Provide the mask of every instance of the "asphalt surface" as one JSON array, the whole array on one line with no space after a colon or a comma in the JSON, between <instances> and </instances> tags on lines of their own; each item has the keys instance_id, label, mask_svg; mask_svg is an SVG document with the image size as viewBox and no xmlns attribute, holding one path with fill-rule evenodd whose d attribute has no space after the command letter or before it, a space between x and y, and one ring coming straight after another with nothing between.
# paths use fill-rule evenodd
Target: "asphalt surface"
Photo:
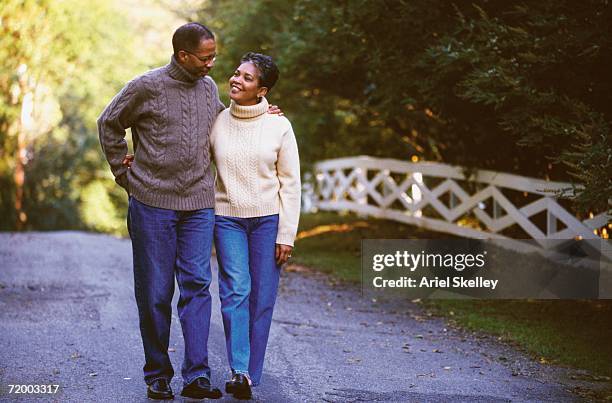
<instances>
[{"instance_id":1,"label":"asphalt surface","mask_svg":"<svg viewBox=\"0 0 612 403\"><path fill-rule=\"evenodd\" d=\"M296 267L290 267L283 273L271 332L262 385L254 389L254 400L271 402L372 401L443 402L454 401L485 402L564 402L585 400L571 391L603 388L600 383L577 380L583 372L542 364L486 335L469 333L447 327L442 319L429 317L415 303L392 301L374 301L363 298L354 287L335 284L327 277ZM130 241L109 236L76 232L0 234L0 401L117 402L147 402L142 374L143 354L138 327L138 316L133 294ZM221 388L228 374L215 273L213 287L213 313L209 343L209 363L212 369L212 383ZM182 336L174 304L170 354L176 374L171 384L177 396L181 389L180 368L183 351ZM11 394L9 385L60 385L54 394ZM225 395L220 401L233 400Z\"/></svg>"}]
</instances>

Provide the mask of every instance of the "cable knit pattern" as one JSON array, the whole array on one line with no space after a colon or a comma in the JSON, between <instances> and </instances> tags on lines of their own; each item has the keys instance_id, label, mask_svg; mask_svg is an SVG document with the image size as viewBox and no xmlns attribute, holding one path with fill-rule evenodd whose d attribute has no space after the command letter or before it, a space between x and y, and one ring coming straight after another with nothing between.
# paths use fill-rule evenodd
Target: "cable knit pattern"
<instances>
[{"instance_id":1,"label":"cable knit pattern","mask_svg":"<svg viewBox=\"0 0 612 403\"><path fill-rule=\"evenodd\" d=\"M116 95L97 120L101 146L117 182L140 202L155 207L183 211L214 207L214 180L210 164L210 154L207 147L213 120L225 108L219 99L217 87L211 78L194 76L188 72L172 58L168 65L148 72L134 79ZM127 128L131 128L134 141L135 159L129 170L121 164L128 150L125 137Z\"/></svg>"},{"instance_id":2,"label":"cable knit pattern","mask_svg":"<svg viewBox=\"0 0 612 403\"><path fill-rule=\"evenodd\" d=\"M180 135L180 139L181 149L183 149L186 155L188 152L188 144L189 138L188 131L189 133L190 124L189 120L190 118L191 112L187 98L187 95L185 91L179 92L180 98L181 110L180 108L182 114L181 118ZM184 186L184 180L187 179L183 176L176 179L175 183L175 187L176 191L180 191ZM188 158L183 158L177 162L182 166L182 169L184 172L186 167Z\"/></svg>"},{"instance_id":3,"label":"cable knit pattern","mask_svg":"<svg viewBox=\"0 0 612 403\"><path fill-rule=\"evenodd\" d=\"M153 116L152 123L151 132L156 133L160 133L164 132L167 123L168 113L167 97L165 92L165 88L162 80L154 80L154 71L144 75L143 80L146 89L148 89L147 98L151 100L152 106L158 113ZM164 152L163 144L160 138L154 136L150 140L155 143L155 147L150 150L151 158L158 161L165 159L166 154ZM159 169L166 163L158 164L152 174L156 179L153 185L155 188L159 187ZM134 144L134 148L138 148L138 134L135 128L132 128L132 137Z\"/></svg>"},{"instance_id":4,"label":"cable knit pattern","mask_svg":"<svg viewBox=\"0 0 612 403\"><path fill-rule=\"evenodd\" d=\"M264 97L261 102L252 106L241 106L232 102L229 108L223 111L216 120L211 132L211 146L217 170L215 190L215 212L219 215L245 218L279 214L279 224L277 243L293 246L299 219L301 193L299 159L296 140L290 122L282 116L267 114L268 102Z\"/></svg>"},{"instance_id":5,"label":"cable knit pattern","mask_svg":"<svg viewBox=\"0 0 612 403\"><path fill-rule=\"evenodd\" d=\"M264 99L259 104L247 107L242 107L231 101L230 114L241 119L229 119L229 135L232 140L225 158L225 162L228 167L227 192L230 204L245 209L251 209L261 204L258 189L258 155L251 150L258 150L259 145L262 119L251 120L265 114L268 109L268 101ZM247 194L254 197L243 197Z\"/></svg>"}]
</instances>

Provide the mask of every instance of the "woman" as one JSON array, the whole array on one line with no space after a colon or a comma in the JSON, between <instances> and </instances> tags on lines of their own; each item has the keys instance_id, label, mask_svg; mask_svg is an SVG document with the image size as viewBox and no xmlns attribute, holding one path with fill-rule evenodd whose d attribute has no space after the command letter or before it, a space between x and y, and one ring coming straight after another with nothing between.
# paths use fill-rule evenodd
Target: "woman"
<instances>
[{"instance_id":1,"label":"woman","mask_svg":"<svg viewBox=\"0 0 612 403\"><path fill-rule=\"evenodd\" d=\"M226 385L226 391L239 399L251 399L251 384L255 386L260 383L264 358L278 285L281 265L290 257L298 225L300 205L300 171L297 144L290 122L283 116L268 114L268 103L265 97L277 82L279 71L271 57L256 53L248 53L243 56L240 65L229 80L231 105L218 116L211 133L211 147L217 170L215 189L215 227L214 236L219 266L219 290L229 363L232 371L232 378Z\"/></svg>"}]
</instances>

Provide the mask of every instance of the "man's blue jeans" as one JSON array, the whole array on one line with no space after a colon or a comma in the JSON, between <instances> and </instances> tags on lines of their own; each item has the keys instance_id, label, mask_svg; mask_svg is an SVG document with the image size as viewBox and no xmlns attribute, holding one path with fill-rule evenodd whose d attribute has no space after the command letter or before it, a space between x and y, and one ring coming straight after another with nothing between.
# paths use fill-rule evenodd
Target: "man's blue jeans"
<instances>
[{"instance_id":1,"label":"man's blue jeans","mask_svg":"<svg viewBox=\"0 0 612 403\"><path fill-rule=\"evenodd\" d=\"M265 353L279 281L280 269L275 260L275 249L279 215L248 218L237 218L217 215L215 219L215 243L219 265L219 290L229 363L233 372L248 373L254 385L259 384L261 378Z\"/></svg>"},{"instance_id":2,"label":"man's blue jeans","mask_svg":"<svg viewBox=\"0 0 612 403\"><path fill-rule=\"evenodd\" d=\"M211 310L211 298L209 290L212 275L210 265L214 220L214 209L204 209L192 211L177 211L157 208L146 205L130 197L128 215L128 227L132 241L135 293L139 313L141 334L145 353L144 378L147 385L160 378L171 379L174 373L168 353L174 283L175 275L180 291L178 311L184 337L185 353L182 369L183 381L188 384L198 377L210 378L207 347Z\"/></svg>"}]
</instances>

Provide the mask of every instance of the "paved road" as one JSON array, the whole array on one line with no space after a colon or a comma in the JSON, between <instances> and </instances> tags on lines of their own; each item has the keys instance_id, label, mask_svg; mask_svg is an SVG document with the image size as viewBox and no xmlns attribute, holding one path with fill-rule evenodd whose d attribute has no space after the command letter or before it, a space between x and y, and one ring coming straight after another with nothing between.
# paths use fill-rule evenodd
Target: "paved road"
<instances>
[{"instance_id":1,"label":"paved road","mask_svg":"<svg viewBox=\"0 0 612 403\"><path fill-rule=\"evenodd\" d=\"M354 288L332 284L326 276L290 269L283 273L262 385L255 390L255 400L272 402L373 401L445 402L450 401L490 402L521 401L580 401L570 389L599 387L569 378L577 372L537 363L483 335L470 334L447 328L441 319L426 317L416 304L365 300ZM58 384L58 395L46 395L40 400L80 402L97 401L131 402L146 401L142 375L143 353L139 336L131 270L131 247L129 241L108 236L75 232L0 234L0 400L35 400L35 395L8 395L8 384ZM215 296L209 350L214 384L222 385L228 373L218 301ZM175 370L179 374L183 348L180 327L174 310L171 337L171 355ZM171 385L178 395L182 382L176 375ZM212 294L217 295L216 280Z\"/></svg>"}]
</instances>

